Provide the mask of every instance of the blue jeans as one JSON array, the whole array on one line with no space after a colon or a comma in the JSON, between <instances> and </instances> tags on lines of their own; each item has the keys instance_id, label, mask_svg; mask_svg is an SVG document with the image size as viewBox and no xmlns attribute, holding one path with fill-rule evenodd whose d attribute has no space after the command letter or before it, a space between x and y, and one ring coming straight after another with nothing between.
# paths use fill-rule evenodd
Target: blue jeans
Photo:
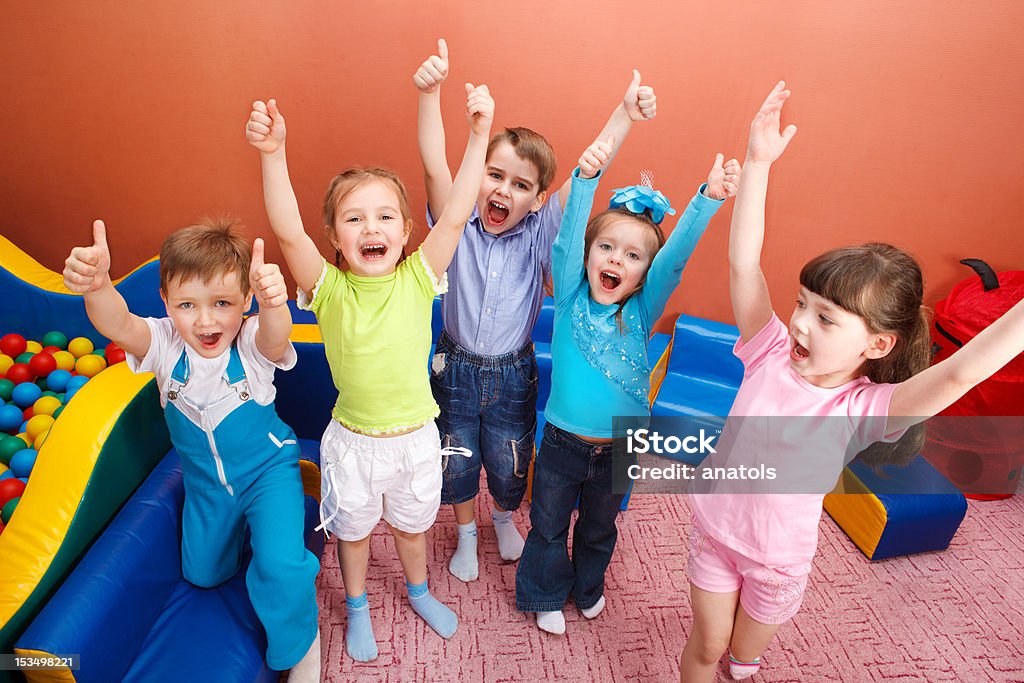
<instances>
[{"instance_id":1,"label":"blue jeans","mask_svg":"<svg viewBox=\"0 0 1024 683\"><path fill-rule=\"evenodd\" d=\"M471 457L456 454L443 456L442 504L456 504L472 500L478 494L481 465L486 472L489 492L495 504L503 510L514 510L519 507L527 486L527 475L534 452L538 372L532 343L528 342L518 351L498 356L481 356L466 351L442 331L431 365L431 389L441 411L436 421L443 447L462 447L471 450Z\"/></svg>"},{"instance_id":2,"label":"blue jeans","mask_svg":"<svg viewBox=\"0 0 1024 683\"><path fill-rule=\"evenodd\" d=\"M579 609L589 609L604 593L604 576L618 538L615 522L624 495L612 493L612 445L588 443L548 422L534 469L530 530L516 574L516 603L519 610L529 612L561 610L571 593ZM570 560L567 546L570 518L578 498L579 513L573 529L573 554Z\"/></svg>"}]
</instances>

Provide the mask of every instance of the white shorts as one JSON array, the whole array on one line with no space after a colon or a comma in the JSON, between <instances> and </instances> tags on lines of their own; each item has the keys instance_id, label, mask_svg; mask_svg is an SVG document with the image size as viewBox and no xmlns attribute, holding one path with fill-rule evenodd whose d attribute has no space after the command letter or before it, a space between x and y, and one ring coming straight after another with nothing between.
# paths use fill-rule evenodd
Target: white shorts
<instances>
[{"instance_id":1,"label":"white shorts","mask_svg":"<svg viewBox=\"0 0 1024 683\"><path fill-rule=\"evenodd\" d=\"M422 533L433 525L440 505L442 481L440 439L435 423L431 421L415 431L395 437L377 438L353 432L333 419L321 440L321 526L328 532L345 541L358 541L369 535L382 517L392 526L406 533Z\"/></svg>"}]
</instances>

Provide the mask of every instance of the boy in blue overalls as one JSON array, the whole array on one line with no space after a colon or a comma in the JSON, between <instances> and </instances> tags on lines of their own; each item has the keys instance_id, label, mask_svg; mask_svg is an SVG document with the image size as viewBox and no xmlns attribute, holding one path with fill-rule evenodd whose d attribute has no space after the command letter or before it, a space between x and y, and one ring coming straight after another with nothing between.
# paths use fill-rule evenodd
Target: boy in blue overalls
<instances>
[{"instance_id":1,"label":"boy in blue overalls","mask_svg":"<svg viewBox=\"0 0 1024 683\"><path fill-rule=\"evenodd\" d=\"M166 239L160 250L160 288L169 318L141 318L132 314L109 278L110 260L103 221L94 222L94 245L74 248L66 262L63 278L68 289L83 294L89 318L98 331L124 348L132 371L155 373L171 439L181 458L185 490L182 526L182 570L185 578L199 587L214 587L238 572L246 525L251 532L252 560L245 576L251 602L268 635L267 665L274 670L292 669L289 681L319 681L320 654L315 582L320 562L303 544L304 511L295 435L274 411L274 368L291 369L297 358L289 340L291 321L284 279L277 265L263 263L263 241L258 238L252 248L230 223L206 222L177 231ZM255 292L259 302L259 315L243 318Z\"/></svg>"}]
</instances>

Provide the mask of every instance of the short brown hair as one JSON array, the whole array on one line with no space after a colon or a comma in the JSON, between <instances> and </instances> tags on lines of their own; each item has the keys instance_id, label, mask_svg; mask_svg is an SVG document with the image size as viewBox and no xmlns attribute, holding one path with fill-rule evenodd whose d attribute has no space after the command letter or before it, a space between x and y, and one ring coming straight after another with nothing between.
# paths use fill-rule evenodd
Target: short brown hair
<instances>
[{"instance_id":1,"label":"short brown hair","mask_svg":"<svg viewBox=\"0 0 1024 683\"><path fill-rule=\"evenodd\" d=\"M333 178L326 192L322 209L325 233L330 241L332 237L339 206L350 193L368 182L377 181L389 186L394 190L399 201L399 209L407 232L411 231L412 219L407 192L400 178L394 172L382 168L375 167L366 169L351 168L342 172ZM340 266L341 254L336 250L335 265ZM404 250L400 260L404 258Z\"/></svg>"},{"instance_id":2,"label":"short brown hair","mask_svg":"<svg viewBox=\"0 0 1024 683\"><path fill-rule=\"evenodd\" d=\"M500 143L505 142L509 143L519 157L531 163L538 169L538 194L548 189L554 178L556 170L556 158L553 148L543 136L530 129L522 127L504 128L506 129L492 137L488 145L486 158L489 160L494 150Z\"/></svg>"},{"instance_id":3,"label":"short brown hair","mask_svg":"<svg viewBox=\"0 0 1024 683\"><path fill-rule=\"evenodd\" d=\"M248 275L251 259L251 244L241 235L239 221L225 217L214 219L205 217L196 224L177 230L165 239L160 250L160 288L166 294L168 283L176 280L180 282L196 277L206 284L215 276L233 272L237 274L243 295L249 294L249 282Z\"/></svg>"}]
</instances>

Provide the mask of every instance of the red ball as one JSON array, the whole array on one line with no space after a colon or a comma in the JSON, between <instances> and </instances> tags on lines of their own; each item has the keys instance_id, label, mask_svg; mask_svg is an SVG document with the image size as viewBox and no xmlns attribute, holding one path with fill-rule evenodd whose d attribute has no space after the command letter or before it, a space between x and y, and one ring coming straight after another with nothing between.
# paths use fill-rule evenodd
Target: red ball
<instances>
[{"instance_id":1,"label":"red ball","mask_svg":"<svg viewBox=\"0 0 1024 683\"><path fill-rule=\"evenodd\" d=\"M34 416L34 410L33 406L30 406L23 411L23 420L27 421Z\"/></svg>"},{"instance_id":2,"label":"red ball","mask_svg":"<svg viewBox=\"0 0 1024 683\"><path fill-rule=\"evenodd\" d=\"M20 335L11 333L0 338L0 352L13 358L15 358L27 349L27 343L25 338Z\"/></svg>"},{"instance_id":3,"label":"red ball","mask_svg":"<svg viewBox=\"0 0 1024 683\"><path fill-rule=\"evenodd\" d=\"M22 496L25 489L25 483L15 477L10 477L0 481L0 508L10 500Z\"/></svg>"},{"instance_id":4,"label":"red ball","mask_svg":"<svg viewBox=\"0 0 1024 683\"><path fill-rule=\"evenodd\" d=\"M115 343L112 342L105 347L105 356L108 366L125 361L126 359L126 352Z\"/></svg>"},{"instance_id":5,"label":"red ball","mask_svg":"<svg viewBox=\"0 0 1024 683\"><path fill-rule=\"evenodd\" d=\"M54 353L61 350L60 347L54 346L45 346L40 352L52 355Z\"/></svg>"},{"instance_id":6,"label":"red ball","mask_svg":"<svg viewBox=\"0 0 1024 683\"><path fill-rule=\"evenodd\" d=\"M25 382L31 382L34 378L32 371L27 364L21 363L14 363L8 370L5 377L16 385Z\"/></svg>"},{"instance_id":7,"label":"red ball","mask_svg":"<svg viewBox=\"0 0 1024 683\"><path fill-rule=\"evenodd\" d=\"M46 378L57 366L57 362L51 354L47 353L37 353L29 360L28 365L30 371L37 377Z\"/></svg>"}]
</instances>

